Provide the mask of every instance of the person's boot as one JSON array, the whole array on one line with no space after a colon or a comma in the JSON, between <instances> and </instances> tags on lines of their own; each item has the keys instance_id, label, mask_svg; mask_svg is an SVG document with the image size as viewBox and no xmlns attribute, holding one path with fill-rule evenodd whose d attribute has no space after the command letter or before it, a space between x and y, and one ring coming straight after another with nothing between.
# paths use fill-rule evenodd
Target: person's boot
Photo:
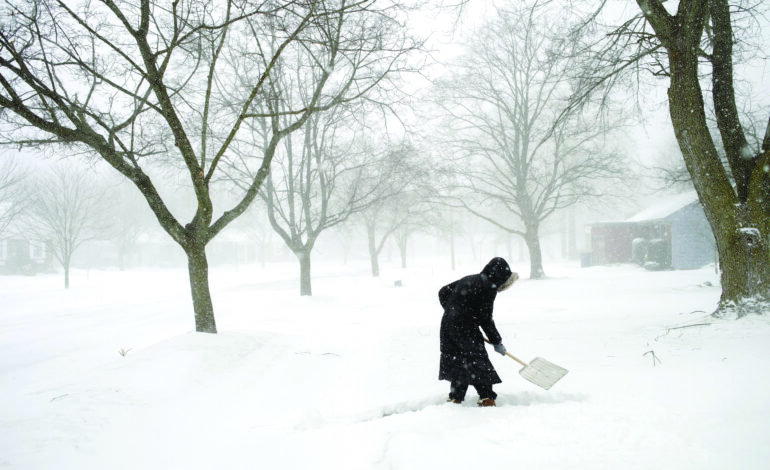
<instances>
[{"instance_id":1,"label":"person's boot","mask_svg":"<svg viewBox=\"0 0 770 470\"><path fill-rule=\"evenodd\" d=\"M477 403L479 407L495 407L496 405L495 400L491 398L481 398Z\"/></svg>"},{"instance_id":2,"label":"person's boot","mask_svg":"<svg viewBox=\"0 0 770 470\"><path fill-rule=\"evenodd\" d=\"M447 398L446 402L449 403L457 404L461 404L463 402L460 400L454 399L450 397L451 398Z\"/></svg>"}]
</instances>

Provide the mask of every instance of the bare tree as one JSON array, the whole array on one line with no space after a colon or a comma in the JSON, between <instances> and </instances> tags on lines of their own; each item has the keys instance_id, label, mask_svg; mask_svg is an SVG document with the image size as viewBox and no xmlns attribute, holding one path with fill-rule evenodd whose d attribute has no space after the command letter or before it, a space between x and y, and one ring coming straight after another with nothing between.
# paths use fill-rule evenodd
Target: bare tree
<instances>
[{"instance_id":1,"label":"bare tree","mask_svg":"<svg viewBox=\"0 0 770 470\"><path fill-rule=\"evenodd\" d=\"M570 18L568 14L556 12L548 2L536 2L516 10L499 10L495 18L479 34L462 64L457 76L441 84L441 101L449 118L444 123L445 135L460 158L452 161L459 167L457 188L453 191L454 203L505 231L523 237L529 250L531 279L544 278L539 231L543 222L560 209L591 198L600 198L607 194L609 186L598 182L615 178L623 173L619 156L608 150L604 137L609 130L590 115L576 110L565 112L563 103L571 91L570 73L582 58L569 53L571 43L561 35Z\"/></svg>"},{"instance_id":2,"label":"bare tree","mask_svg":"<svg viewBox=\"0 0 770 470\"><path fill-rule=\"evenodd\" d=\"M8 158L4 158L0 163L0 239L4 236L11 225L19 216L24 211L25 203L22 195L24 191L24 182L27 177L27 171L21 167L17 159Z\"/></svg>"},{"instance_id":3,"label":"bare tree","mask_svg":"<svg viewBox=\"0 0 770 470\"><path fill-rule=\"evenodd\" d=\"M379 256L388 238L394 238L401 254L402 267L406 268L406 254L408 239L414 233L430 224L432 213L429 194L435 189L431 187L433 182L432 173L427 160L423 159L418 148L406 141L402 142L390 150L390 157L387 163L391 168L388 172L389 177L381 186L378 194L374 199L372 204L361 213L366 229L371 270L373 276L378 277L380 273L379 264Z\"/></svg>"},{"instance_id":4,"label":"bare tree","mask_svg":"<svg viewBox=\"0 0 770 470\"><path fill-rule=\"evenodd\" d=\"M33 186L28 190L29 208L25 213L25 224L30 235L41 241L45 241L64 270L64 288L70 288L70 271L73 255L84 242L98 238L105 233L107 225L105 218L108 213L106 201L107 188L99 184L93 174L86 169L80 168L69 162L54 167L36 178Z\"/></svg>"},{"instance_id":5,"label":"bare tree","mask_svg":"<svg viewBox=\"0 0 770 470\"><path fill-rule=\"evenodd\" d=\"M459 214L460 209L441 203L436 206L440 208L433 213L433 220L430 229L438 239L445 240L449 246L450 269L455 272L457 265L457 239L465 234L467 229L466 225L461 214Z\"/></svg>"},{"instance_id":6,"label":"bare tree","mask_svg":"<svg viewBox=\"0 0 770 470\"><path fill-rule=\"evenodd\" d=\"M295 111L314 91L307 86L332 71L333 94L323 95L335 105L321 108L303 123L302 130L294 137L285 140L276 162L277 166L268 177L262 192L271 225L300 261L300 295L312 295L310 254L320 233L339 224L368 204L382 174L377 171L377 158L367 153L362 124L368 111L375 108L386 114L401 96L398 80L401 73L411 71L410 57L422 44L406 33L398 19L404 12L399 4L368 1L315 22L319 32L318 41L329 43L334 56L319 56L317 50L309 48L284 55L274 67L285 72L269 80L265 101L274 117L272 122L251 122L252 140L269 145L270 128L293 118ZM253 176L254 167L247 140L237 142L238 158L228 167L230 181L241 186Z\"/></svg>"},{"instance_id":7,"label":"bare tree","mask_svg":"<svg viewBox=\"0 0 770 470\"><path fill-rule=\"evenodd\" d=\"M373 45L356 69L370 72L382 65L376 54L394 44L381 41L366 29L366 19L388 17L387 8L374 8L375 1L350 2L346 0L282 2L179 0L170 3L153 0L84 2L76 6L62 0L5 0L0 13L0 117L7 127L0 140L31 145L64 144L100 157L138 187L162 227L186 253L197 332L217 332L208 279L207 244L253 202L269 170L273 155L281 140L303 126L311 116L360 94L374 82L352 73L350 43L368 41ZM213 194L223 160L231 160L234 142L244 145L243 130L255 122L265 123L267 138L250 149L258 164L248 184L239 193L234 205L224 208L216 207ZM149 169L160 164L181 169L187 176L187 186L197 206L187 224L174 214L159 191ZM281 80L277 75L304 71L306 65L313 67L313 81L304 81L304 94L292 100L293 107L282 105L279 120L278 108L284 97L275 94L272 84ZM303 56L311 60L295 70L275 66L283 56ZM359 28L340 29L344 17L357 18Z\"/></svg>"},{"instance_id":8,"label":"bare tree","mask_svg":"<svg viewBox=\"0 0 770 470\"><path fill-rule=\"evenodd\" d=\"M720 0L684 0L667 6L660 0L636 0L641 14L627 20L602 40L589 44L603 60L603 66L592 71L575 97L575 103L615 82L627 71L649 72L668 81L668 106L675 134L688 173L696 190L716 240L721 270L722 294L717 314L734 309L739 316L749 311L757 311L756 302L767 303L770 297L770 250L768 246L770 224L770 120L763 131L753 133L744 129L748 107L740 107L739 80L734 65L739 58L748 58L751 51L761 50L761 44L751 44L749 40L759 26L759 20L766 11L767 4ZM714 136L710 131L709 122L715 122L718 132ZM742 97L749 103L752 99L751 95ZM583 27L574 38L585 32Z\"/></svg>"},{"instance_id":9,"label":"bare tree","mask_svg":"<svg viewBox=\"0 0 770 470\"><path fill-rule=\"evenodd\" d=\"M327 113L314 115L296 136L285 140L285 147L274 171L269 175L262 193L267 207L268 217L273 228L297 257L300 265L300 295L312 295L311 276L311 253L319 236L325 231L346 221L351 215L359 212L371 204L379 192L380 183L388 178L383 169L382 158L371 152L356 133L349 134L351 121L336 113Z\"/></svg>"},{"instance_id":10,"label":"bare tree","mask_svg":"<svg viewBox=\"0 0 770 470\"><path fill-rule=\"evenodd\" d=\"M404 221L405 213L399 210L399 201L404 199L394 194L394 197L382 198L375 198L374 202L367 208L361 212L361 218L365 227L367 235L367 244L370 262L371 273L373 277L379 277L380 273L379 256L387 241Z\"/></svg>"},{"instance_id":11,"label":"bare tree","mask_svg":"<svg viewBox=\"0 0 770 470\"><path fill-rule=\"evenodd\" d=\"M141 235L149 233L153 226L152 214L143 199L134 186L123 180L112 183L110 207L112 211L119 216L113 218L104 236L112 242L116 248L118 259L118 267L122 272L128 264L129 257L135 249Z\"/></svg>"},{"instance_id":12,"label":"bare tree","mask_svg":"<svg viewBox=\"0 0 770 470\"><path fill-rule=\"evenodd\" d=\"M400 222L392 233L398 248L401 260L401 267L406 269L407 263L409 242L416 233L428 231L438 223L439 216L436 211L437 205L433 204L421 191L409 191L404 194L395 201L398 205L396 207L396 211L401 214Z\"/></svg>"}]
</instances>

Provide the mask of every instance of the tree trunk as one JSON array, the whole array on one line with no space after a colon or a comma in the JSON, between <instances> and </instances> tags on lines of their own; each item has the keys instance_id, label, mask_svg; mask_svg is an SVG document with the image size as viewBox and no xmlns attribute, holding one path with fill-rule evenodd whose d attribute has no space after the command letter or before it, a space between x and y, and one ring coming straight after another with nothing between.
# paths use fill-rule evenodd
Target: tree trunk
<instances>
[{"instance_id":1,"label":"tree trunk","mask_svg":"<svg viewBox=\"0 0 770 470\"><path fill-rule=\"evenodd\" d=\"M401 260L401 268L406 270L407 264L407 236L397 237L397 244L399 249Z\"/></svg>"},{"instance_id":2,"label":"tree trunk","mask_svg":"<svg viewBox=\"0 0 770 470\"><path fill-rule=\"evenodd\" d=\"M204 244L195 244L186 250L188 261L188 269L193 303L196 332L210 333L215 334L217 333L212 300L209 287L208 272L208 264Z\"/></svg>"},{"instance_id":3,"label":"tree trunk","mask_svg":"<svg viewBox=\"0 0 770 470\"><path fill-rule=\"evenodd\" d=\"M451 267L452 271L456 271L455 247L455 241L454 234L453 230L450 230L450 241L451 263Z\"/></svg>"},{"instance_id":4,"label":"tree trunk","mask_svg":"<svg viewBox=\"0 0 770 470\"><path fill-rule=\"evenodd\" d=\"M352 240L346 237L342 242L343 250L343 265L347 265L349 261L349 256L351 251L352 245Z\"/></svg>"},{"instance_id":5,"label":"tree trunk","mask_svg":"<svg viewBox=\"0 0 770 470\"><path fill-rule=\"evenodd\" d=\"M668 92L671 119L680 149L716 241L721 269L722 294L719 311L736 308L739 316L744 313L743 304L753 303L756 296L766 301L770 296L770 253L768 249L768 216L762 207L762 197L757 198L764 190L761 181L753 192L756 196L752 198L750 188L747 200L742 200L737 197L718 154L707 124L703 96L698 77L697 45L695 41L680 40L668 42L667 49L671 74L671 85ZM758 167L755 180L765 180L769 177Z\"/></svg>"},{"instance_id":6,"label":"tree trunk","mask_svg":"<svg viewBox=\"0 0 770 470\"><path fill-rule=\"evenodd\" d=\"M529 252L530 262L530 279L541 279L545 278L545 275L542 263L542 255L538 231L538 227L526 227L525 240Z\"/></svg>"},{"instance_id":7,"label":"tree trunk","mask_svg":"<svg viewBox=\"0 0 770 470\"><path fill-rule=\"evenodd\" d=\"M118 252L118 267L121 272L125 270L125 257L123 249L119 249Z\"/></svg>"},{"instance_id":8,"label":"tree trunk","mask_svg":"<svg viewBox=\"0 0 770 470\"><path fill-rule=\"evenodd\" d=\"M311 262L310 253L307 251L302 251L298 252L295 252L300 264L300 296L312 296L311 275Z\"/></svg>"},{"instance_id":9,"label":"tree trunk","mask_svg":"<svg viewBox=\"0 0 770 470\"><path fill-rule=\"evenodd\" d=\"M378 257L378 253L376 244L375 229L374 224L368 223L367 224L368 246L370 258L371 272L373 277L379 277L380 273Z\"/></svg>"},{"instance_id":10,"label":"tree trunk","mask_svg":"<svg viewBox=\"0 0 770 470\"><path fill-rule=\"evenodd\" d=\"M575 207L571 205L568 211L568 246L567 259L572 260L578 259L577 241L576 230L576 220Z\"/></svg>"},{"instance_id":11,"label":"tree trunk","mask_svg":"<svg viewBox=\"0 0 770 470\"><path fill-rule=\"evenodd\" d=\"M67 289L70 287L70 271L71 259L72 255L67 249L63 249L61 254L56 256L61 265L63 269L64 273L64 288Z\"/></svg>"},{"instance_id":12,"label":"tree trunk","mask_svg":"<svg viewBox=\"0 0 770 470\"><path fill-rule=\"evenodd\" d=\"M761 300L766 301L770 300L770 294L768 284L770 277L770 262L768 258L767 239L753 221L749 220L745 226L727 227L716 235L720 258L722 293L720 301L720 310L728 310L737 309L738 316L748 313L743 307L751 308L755 301ZM726 249L721 247L726 244Z\"/></svg>"}]
</instances>

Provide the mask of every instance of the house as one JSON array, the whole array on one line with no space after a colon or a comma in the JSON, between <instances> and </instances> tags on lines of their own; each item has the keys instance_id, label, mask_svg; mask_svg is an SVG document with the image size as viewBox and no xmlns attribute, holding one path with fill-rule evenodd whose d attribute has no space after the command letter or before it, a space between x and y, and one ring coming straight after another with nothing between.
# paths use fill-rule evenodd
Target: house
<instances>
[{"instance_id":1,"label":"house","mask_svg":"<svg viewBox=\"0 0 770 470\"><path fill-rule=\"evenodd\" d=\"M590 261L584 261L584 265L599 265L634 262L652 269L695 269L715 261L715 242L696 192L692 191L668 197L663 201L647 208L625 221L593 224L588 227Z\"/></svg>"},{"instance_id":2,"label":"house","mask_svg":"<svg viewBox=\"0 0 770 470\"><path fill-rule=\"evenodd\" d=\"M10 237L0 239L0 273L7 274L33 274L39 272L46 272L51 270L53 265L52 254L50 248L46 242L40 240L36 240L19 237Z\"/></svg>"},{"instance_id":3,"label":"house","mask_svg":"<svg viewBox=\"0 0 770 470\"><path fill-rule=\"evenodd\" d=\"M37 272L50 271L53 265L52 254L50 247L46 242L28 234L14 222L17 212L12 204L5 202L0 202L0 274L33 274Z\"/></svg>"}]
</instances>

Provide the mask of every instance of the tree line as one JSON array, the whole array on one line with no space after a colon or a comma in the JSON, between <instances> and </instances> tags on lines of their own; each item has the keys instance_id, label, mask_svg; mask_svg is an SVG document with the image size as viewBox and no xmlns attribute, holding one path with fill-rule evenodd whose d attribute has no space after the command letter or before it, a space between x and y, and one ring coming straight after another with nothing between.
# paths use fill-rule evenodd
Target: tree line
<instances>
[{"instance_id":1,"label":"tree line","mask_svg":"<svg viewBox=\"0 0 770 470\"><path fill-rule=\"evenodd\" d=\"M104 1L73 4L59 0L5 1L0 14L0 141L17 146L52 149L61 154L105 162L140 192L159 225L186 255L197 332L217 332L209 285L206 246L258 199L266 207L267 223L298 258L302 295L311 295L311 252L320 234L358 215L366 221L372 273L378 273L377 256L388 237L394 237L404 253L409 234L426 226L453 225L447 214L460 209L526 241L532 279L545 278L540 245L540 225L564 208L620 195L633 175L615 136L629 123L629 105L617 99L619 85L631 75L647 73L670 81L669 107L682 156L716 238L722 270L722 309L769 297L768 201L769 132L759 141L751 140L742 129L732 67L736 25L757 18L759 5L713 0L681 1L672 13L658 0L638 0L639 11L617 24L606 24L608 1L595 6L571 1L569 9L547 0L501 6L455 61L422 92L409 91L408 81L423 72L427 55L424 40L407 27L411 4L395 1L351 0L277 2L177 0L172 3ZM177 210L161 188L167 174L182 175L192 211ZM707 108L701 84L710 78L714 105ZM710 137L715 122L720 140Z\"/></svg>"}]
</instances>

